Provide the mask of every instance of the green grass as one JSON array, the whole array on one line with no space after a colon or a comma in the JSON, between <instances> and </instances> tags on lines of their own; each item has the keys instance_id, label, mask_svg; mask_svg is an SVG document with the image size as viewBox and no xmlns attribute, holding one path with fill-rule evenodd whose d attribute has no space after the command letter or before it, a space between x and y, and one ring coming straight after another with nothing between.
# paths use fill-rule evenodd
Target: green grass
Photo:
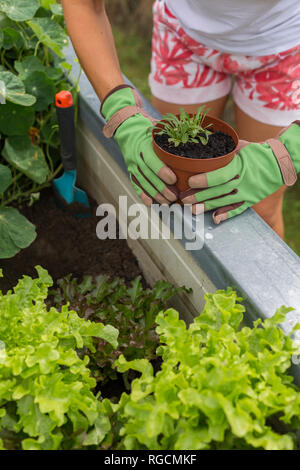
<instances>
[{"instance_id":1,"label":"green grass","mask_svg":"<svg viewBox=\"0 0 300 470\"><path fill-rule=\"evenodd\" d=\"M288 245L300 256L300 237L299 233L300 225L300 181L299 179L295 186L288 189L285 196L283 210L285 226L285 240Z\"/></svg>"},{"instance_id":2,"label":"green grass","mask_svg":"<svg viewBox=\"0 0 300 470\"><path fill-rule=\"evenodd\" d=\"M137 89L151 102L151 93L148 84L148 76L150 72L151 46L151 38L147 37L143 38L137 33L133 31L126 33L113 26L113 32L117 50L121 66L122 72L126 75L128 79L132 81Z\"/></svg>"},{"instance_id":3,"label":"green grass","mask_svg":"<svg viewBox=\"0 0 300 470\"><path fill-rule=\"evenodd\" d=\"M113 31L116 45L121 65L122 71L134 84L149 101L151 100L151 93L148 84L148 77L150 70L151 46L151 38L147 36L143 37L135 31L126 33L113 26ZM290 247L300 256L300 238L299 234L300 222L300 181L293 187L288 189L285 197L284 206L285 236L285 240ZM225 114L225 120L231 121L233 116L231 100L226 107Z\"/></svg>"}]
</instances>

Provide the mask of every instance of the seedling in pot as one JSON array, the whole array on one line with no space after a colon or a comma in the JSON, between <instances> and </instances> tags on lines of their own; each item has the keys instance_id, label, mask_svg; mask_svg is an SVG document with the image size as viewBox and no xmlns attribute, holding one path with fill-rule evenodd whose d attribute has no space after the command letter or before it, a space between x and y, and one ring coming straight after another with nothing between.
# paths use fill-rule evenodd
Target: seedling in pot
<instances>
[{"instance_id":1,"label":"seedling in pot","mask_svg":"<svg viewBox=\"0 0 300 470\"><path fill-rule=\"evenodd\" d=\"M207 110L203 112L204 106L201 106L196 114L189 115L183 108L181 108L179 117L171 113L168 113L162 117L162 119L164 125L162 129L160 126L157 135L167 134L169 137L167 141L177 147L181 144L192 143L197 143L201 142L204 146L208 143L209 135L213 132L208 128L213 125L210 123L204 126L204 122Z\"/></svg>"},{"instance_id":2,"label":"seedling in pot","mask_svg":"<svg viewBox=\"0 0 300 470\"><path fill-rule=\"evenodd\" d=\"M234 157L238 142L238 137L234 129L225 122L208 114L201 106L198 110L196 114L190 114L181 109L179 115L167 114L158 122L152 127L152 142L153 150L163 163L173 170L177 177L176 188L182 193L189 189L189 178L194 175L216 170L228 164Z\"/></svg>"}]
</instances>

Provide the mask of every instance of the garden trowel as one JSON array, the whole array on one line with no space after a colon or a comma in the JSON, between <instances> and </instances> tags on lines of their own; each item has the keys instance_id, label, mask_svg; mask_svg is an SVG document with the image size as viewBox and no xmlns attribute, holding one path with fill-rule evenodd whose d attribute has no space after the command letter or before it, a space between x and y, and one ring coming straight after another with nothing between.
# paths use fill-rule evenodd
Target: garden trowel
<instances>
[{"instance_id":1,"label":"garden trowel","mask_svg":"<svg viewBox=\"0 0 300 470\"><path fill-rule=\"evenodd\" d=\"M89 210L89 204L87 194L76 186L76 180L77 176L76 167L77 161L75 141L74 107L72 95L69 91L62 91L56 94L56 109L61 146L61 155L64 171L63 175L53 181L53 186L59 202L62 206L71 205L77 217L85 217L90 215Z\"/></svg>"}]
</instances>

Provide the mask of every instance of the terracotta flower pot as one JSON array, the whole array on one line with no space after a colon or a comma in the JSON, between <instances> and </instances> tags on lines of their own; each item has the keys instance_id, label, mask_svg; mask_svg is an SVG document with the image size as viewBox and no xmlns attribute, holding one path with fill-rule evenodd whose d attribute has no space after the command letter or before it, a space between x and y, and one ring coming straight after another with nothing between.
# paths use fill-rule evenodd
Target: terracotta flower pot
<instances>
[{"instance_id":1,"label":"terracotta flower pot","mask_svg":"<svg viewBox=\"0 0 300 470\"><path fill-rule=\"evenodd\" d=\"M159 130L157 127L163 128L163 121L157 124L156 128L153 129L152 134L153 148L157 156L167 165L173 170L177 177L176 187L180 193L189 189L188 180L191 176L215 170L225 166L232 161L235 154L238 143L238 136L234 129L225 122L209 115L206 114L203 125L205 126L211 123L212 125L209 129L213 131L213 132L220 131L232 137L236 146L233 151L225 155L214 158L196 159L198 158L188 158L183 156L179 156L168 152L161 148L155 141L154 136Z\"/></svg>"}]
</instances>

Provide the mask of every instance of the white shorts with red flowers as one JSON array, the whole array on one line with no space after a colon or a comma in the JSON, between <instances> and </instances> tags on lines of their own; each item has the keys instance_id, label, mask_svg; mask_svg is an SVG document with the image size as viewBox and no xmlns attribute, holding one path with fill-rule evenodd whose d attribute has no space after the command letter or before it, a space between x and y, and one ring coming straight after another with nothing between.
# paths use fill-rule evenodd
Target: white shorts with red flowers
<instances>
[{"instance_id":1,"label":"white shorts with red flowers","mask_svg":"<svg viewBox=\"0 0 300 470\"><path fill-rule=\"evenodd\" d=\"M223 97L230 93L232 82L231 77L235 76L232 93L234 101L248 115L261 122L277 126L287 126L293 121L300 118L300 45L278 54L259 56L236 55L216 50L199 43L185 33L178 20L166 7L164 0L156 0L153 7L154 21L152 44L151 72L149 78L149 84L153 95L163 101L180 104L192 104L203 103Z\"/></svg>"}]
</instances>

